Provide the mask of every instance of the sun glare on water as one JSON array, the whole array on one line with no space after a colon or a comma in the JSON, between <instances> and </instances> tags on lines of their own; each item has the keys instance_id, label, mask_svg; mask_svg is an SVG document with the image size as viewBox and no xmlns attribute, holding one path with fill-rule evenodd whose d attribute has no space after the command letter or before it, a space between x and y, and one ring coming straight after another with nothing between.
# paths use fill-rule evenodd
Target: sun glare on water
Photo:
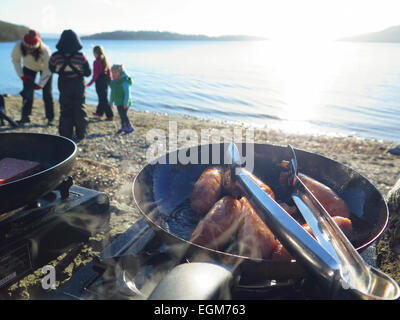
<instances>
[{"instance_id":1,"label":"sun glare on water","mask_svg":"<svg viewBox=\"0 0 400 320\"><path fill-rule=\"evenodd\" d=\"M280 99L283 103L283 112L281 118L290 122L293 130L301 131L301 127L296 128L296 126L304 126L307 121L322 117L318 109L320 104L324 103L324 96L331 86L334 79L333 75L340 66L341 62L339 57L335 56L335 47L332 41L323 40L319 34L309 34L302 32L298 32L289 36L279 38L271 41L270 46L274 54L273 58L276 65L276 76L279 83Z\"/></svg>"},{"instance_id":2,"label":"sun glare on water","mask_svg":"<svg viewBox=\"0 0 400 320\"><path fill-rule=\"evenodd\" d=\"M291 129L296 130L295 126L304 126L308 120L321 118L319 107L324 101L326 93L332 85L335 77L333 76L342 65L342 57L335 56L335 44L333 40L337 38L335 31L336 26L323 21L323 17L310 12L306 16L293 10L287 10L287 16L279 16L285 20L272 22L278 26L272 30L265 29L271 33L265 35L269 40L266 50L266 55L270 60L265 62L271 64L272 59L274 66L274 77L282 106L283 112L280 118L290 122ZM267 80L272 74L265 74ZM268 26L272 25L271 21Z\"/></svg>"},{"instance_id":3,"label":"sun glare on water","mask_svg":"<svg viewBox=\"0 0 400 320\"><path fill-rule=\"evenodd\" d=\"M315 43L310 41L296 42L289 42L276 42L276 47L278 68L279 72L278 77L280 78L282 99L285 104L285 113L282 117L288 120L299 121L310 119L318 105L321 101L324 88L328 85L329 80L324 63L326 57L320 43Z\"/></svg>"}]
</instances>

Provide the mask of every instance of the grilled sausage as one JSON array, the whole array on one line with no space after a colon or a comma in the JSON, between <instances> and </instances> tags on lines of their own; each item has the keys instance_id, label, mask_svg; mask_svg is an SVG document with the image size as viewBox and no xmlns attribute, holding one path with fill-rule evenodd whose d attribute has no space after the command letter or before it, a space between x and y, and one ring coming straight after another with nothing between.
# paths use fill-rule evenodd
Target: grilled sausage
<instances>
[{"instance_id":1,"label":"grilled sausage","mask_svg":"<svg viewBox=\"0 0 400 320\"><path fill-rule=\"evenodd\" d=\"M235 198L239 198L240 197L242 193L240 189L236 183L232 180L231 175L231 170L226 168L223 174L222 191L224 195L230 195Z\"/></svg>"},{"instance_id":2,"label":"grilled sausage","mask_svg":"<svg viewBox=\"0 0 400 320\"><path fill-rule=\"evenodd\" d=\"M340 216L348 218L350 217L350 211L347 205L344 200L337 195L332 189L316 180L310 177L303 174L299 173L299 177L305 185L313 194L320 202L331 216ZM283 170L280 175L280 185L287 185L287 180L289 173Z\"/></svg>"},{"instance_id":3,"label":"grilled sausage","mask_svg":"<svg viewBox=\"0 0 400 320\"><path fill-rule=\"evenodd\" d=\"M282 245L278 239L274 240L276 241L272 255L272 259L283 261L289 261L293 258L283 245ZM348 238L349 237L351 236L352 228L352 223L350 219L339 216L334 216L332 218L338 226ZM301 226L309 233L313 236L314 236L312 231L309 225L305 224Z\"/></svg>"},{"instance_id":4,"label":"grilled sausage","mask_svg":"<svg viewBox=\"0 0 400 320\"><path fill-rule=\"evenodd\" d=\"M222 191L222 185L223 171L222 167L216 166L207 169L202 173L200 177L196 182L193 189L190 201L192 210L199 215L203 216L208 213L214 204L220 199Z\"/></svg>"},{"instance_id":5,"label":"grilled sausage","mask_svg":"<svg viewBox=\"0 0 400 320\"><path fill-rule=\"evenodd\" d=\"M239 254L243 256L262 259L269 258L273 250L275 243L274 235L257 213L247 199L246 197L240 198L242 214L241 220L239 226L238 234Z\"/></svg>"},{"instance_id":6,"label":"grilled sausage","mask_svg":"<svg viewBox=\"0 0 400 320\"><path fill-rule=\"evenodd\" d=\"M273 250L271 258L274 260L285 261L289 261L293 259L294 259L291 255L278 239L275 240L274 250ZM310 227L309 228L308 224L301 225L306 231L312 235L314 235L313 234Z\"/></svg>"},{"instance_id":7,"label":"grilled sausage","mask_svg":"<svg viewBox=\"0 0 400 320\"><path fill-rule=\"evenodd\" d=\"M289 215L294 216L298 213L297 207L294 205L295 206L291 206L285 203L279 203L279 204Z\"/></svg>"},{"instance_id":8,"label":"grilled sausage","mask_svg":"<svg viewBox=\"0 0 400 320\"><path fill-rule=\"evenodd\" d=\"M231 195L236 198L239 198L240 196L244 196L244 194L238 184L231 180L231 173L230 169L226 169L224 172L223 179L223 190L224 194L227 194ZM249 176L263 191L269 195L274 199L275 198L274 193L271 188L256 176L253 174L249 172L247 172Z\"/></svg>"},{"instance_id":9,"label":"grilled sausage","mask_svg":"<svg viewBox=\"0 0 400 320\"><path fill-rule=\"evenodd\" d=\"M334 216L332 218L341 230L348 238L351 236L352 230L352 223L350 219L339 216ZM313 235L313 233L309 225L308 224L304 224L302 227L308 232L312 235Z\"/></svg>"},{"instance_id":10,"label":"grilled sausage","mask_svg":"<svg viewBox=\"0 0 400 320\"><path fill-rule=\"evenodd\" d=\"M291 261L293 258L280 241L276 239L275 242L273 251L271 257L272 260L285 261Z\"/></svg>"},{"instance_id":11,"label":"grilled sausage","mask_svg":"<svg viewBox=\"0 0 400 320\"><path fill-rule=\"evenodd\" d=\"M346 236L346 237L350 238L352 233L352 224L351 219L340 216L334 216L333 219L338 226Z\"/></svg>"},{"instance_id":12,"label":"grilled sausage","mask_svg":"<svg viewBox=\"0 0 400 320\"><path fill-rule=\"evenodd\" d=\"M249 173L251 178L263 191L269 195L274 199L275 199L275 197L274 193L270 187L257 177L253 174Z\"/></svg>"},{"instance_id":13,"label":"grilled sausage","mask_svg":"<svg viewBox=\"0 0 400 320\"><path fill-rule=\"evenodd\" d=\"M226 244L232 235L236 232L239 225L241 213L241 204L239 200L237 200L230 196L226 196L215 203L215 204L207 214L201 220L193 232L190 241L196 244L210 248L210 249L219 250Z\"/></svg>"},{"instance_id":14,"label":"grilled sausage","mask_svg":"<svg viewBox=\"0 0 400 320\"><path fill-rule=\"evenodd\" d=\"M303 174L299 174L299 178L320 202L332 217L336 216L340 216L348 218L350 217L350 211L346 203L330 188L314 179Z\"/></svg>"}]
</instances>

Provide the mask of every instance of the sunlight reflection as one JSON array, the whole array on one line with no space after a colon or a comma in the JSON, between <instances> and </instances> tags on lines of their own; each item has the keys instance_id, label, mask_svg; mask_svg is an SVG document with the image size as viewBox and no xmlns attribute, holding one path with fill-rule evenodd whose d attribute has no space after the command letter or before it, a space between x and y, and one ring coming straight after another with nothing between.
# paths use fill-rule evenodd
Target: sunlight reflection
<instances>
[{"instance_id":1,"label":"sunlight reflection","mask_svg":"<svg viewBox=\"0 0 400 320\"><path fill-rule=\"evenodd\" d=\"M316 42L298 41L282 42L274 41L276 56L277 70L281 88L282 100L284 104L282 118L291 121L304 121L313 119L321 116L318 111L318 107L323 101L324 95L331 83L331 75L334 70L335 66L329 65L331 60L331 55L329 43Z\"/></svg>"}]
</instances>

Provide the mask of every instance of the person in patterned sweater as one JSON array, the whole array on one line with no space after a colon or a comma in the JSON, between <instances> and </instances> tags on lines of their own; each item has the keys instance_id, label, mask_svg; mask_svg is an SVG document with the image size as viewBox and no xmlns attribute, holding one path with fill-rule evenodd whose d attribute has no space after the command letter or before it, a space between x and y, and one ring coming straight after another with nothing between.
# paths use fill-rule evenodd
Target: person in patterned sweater
<instances>
[{"instance_id":1,"label":"person in patterned sweater","mask_svg":"<svg viewBox=\"0 0 400 320\"><path fill-rule=\"evenodd\" d=\"M71 30L64 30L56 46L58 51L54 52L50 58L49 65L50 70L54 73L59 73L58 86L60 94L59 100L60 104L60 111L59 134L68 138L73 139L78 142L85 138L88 123L87 116L85 109L85 81L84 77L89 77L92 73L86 56L80 51L83 46L77 34Z\"/></svg>"}]
</instances>

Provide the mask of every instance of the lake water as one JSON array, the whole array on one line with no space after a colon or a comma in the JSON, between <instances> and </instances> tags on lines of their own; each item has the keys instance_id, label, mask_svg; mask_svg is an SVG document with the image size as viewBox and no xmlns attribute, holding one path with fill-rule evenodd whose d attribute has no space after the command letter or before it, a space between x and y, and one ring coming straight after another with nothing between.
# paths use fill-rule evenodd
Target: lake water
<instances>
[{"instance_id":1,"label":"lake water","mask_svg":"<svg viewBox=\"0 0 400 320\"><path fill-rule=\"evenodd\" d=\"M318 44L308 43L283 43L268 41L231 42L184 41L83 41L85 52L92 68L93 59L92 46L99 44L104 47L110 63L123 63L135 82L132 91L135 110L192 116L227 121L232 121L254 126L279 129L292 132L329 134L388 140L400 142L400 44L386 43L364 43L334 42ZM14 43L0 43L0 93L18 94L21 89L21 80L16 76L11 61L10 54ZM93 85L87 92L87 104L97 104L97 96ZM56 75L53 84L55 97L58 98L57 79ZM56 40L46 40L47 43L54 52ZM36 93L37 97L41 97L41 93Z\"/></svg>"}]
</instances>

